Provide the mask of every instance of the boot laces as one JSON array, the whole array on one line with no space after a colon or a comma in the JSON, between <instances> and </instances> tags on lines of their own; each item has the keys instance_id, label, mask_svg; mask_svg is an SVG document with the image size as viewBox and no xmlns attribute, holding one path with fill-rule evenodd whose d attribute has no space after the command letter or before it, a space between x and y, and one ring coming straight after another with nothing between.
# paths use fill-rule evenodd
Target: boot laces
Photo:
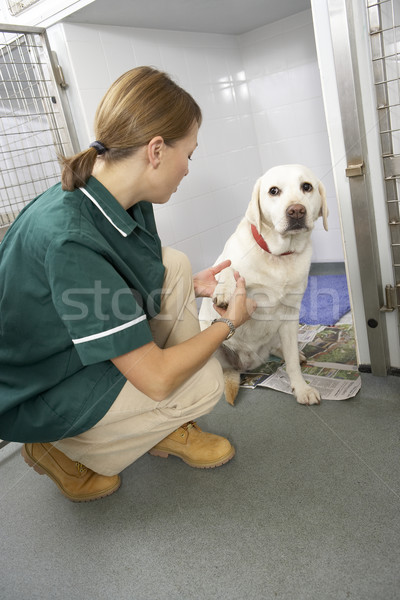
<instances>
[{"instance_id":1,"label":"boot laces","mask_svg":"<svg viewBox=\"0 0 400 600\"><path fill-rule=\"evenodd\" d=\"M75 464L77 468L80 473L83 473L87 471L87 469L83 464L79 462L75 462Z\"/></svg>"},{"instance_id":2,"label":"boot laces","mask_svg":"<svg viewBox=\"0 0 400 600\"><path fill-rule=\"evenodd\" d=\"M187 431L188 431L196 425L196 422L194 421L190 421L180 426Z\"/></svg>"},{"instance_id":3,"label":"boot laces","mask_svg":"<svg viewBox=\"0 0 400 600\"><path fill-rule=\"evenodd\" d=\"M201 431L196 422L197 421L190 421L186 423L185 423L182 425L181 425L180 429L185 431L189 433L190 429L194 428L200 431ZM179 435L183 438L185 437L185 433L183 432Z\"/></svg>"}]
</instances>

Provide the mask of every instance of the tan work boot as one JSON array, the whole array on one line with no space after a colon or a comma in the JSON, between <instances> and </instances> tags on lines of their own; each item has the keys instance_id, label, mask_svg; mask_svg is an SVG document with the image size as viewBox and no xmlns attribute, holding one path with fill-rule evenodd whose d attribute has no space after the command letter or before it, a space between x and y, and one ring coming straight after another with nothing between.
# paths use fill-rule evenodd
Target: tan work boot
<instances>
[{"instance_id":1,"label":"tan work boot","mask_svg":"<svg viewBox=\"0 0 400 600\"><path fill-rule=\"evenodd\" d=\"M224 464L231 460L235 454L235 449L226 438L216 435L203 432L198 425L194 421L190 421L173 432L155 446L148 452L152 455L167 458L169 454L179 457L190 466L200 468L213 468Z\"/></svg>"},{"instance_id":2,"label":"tan work boot","mask_svg":"<svg viewBox=\"0 0 400 600\"><path fill-rule=\"evenodd\" d=\"M74 462L61 452L54 446L49 443L28 443L23 445L21 453L26 463L40 474L45 474L53 480L63 494L70 500L76 502L82 502L94 500L110 495L120 487L121 481L119 475L109 476L104 476L96 473L78 462Z\"/></svg>"}]
</instances>

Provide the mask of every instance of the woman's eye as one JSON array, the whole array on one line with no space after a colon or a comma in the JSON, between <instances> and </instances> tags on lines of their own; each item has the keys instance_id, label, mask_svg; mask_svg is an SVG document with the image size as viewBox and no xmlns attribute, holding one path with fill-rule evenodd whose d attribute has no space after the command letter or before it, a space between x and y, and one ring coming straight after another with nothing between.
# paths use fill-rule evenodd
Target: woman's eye
<instances>
[{"instance_id":1,"label":"woman's eye","mask_svg":"<svg viewBox=\"0 0 400 600\"><path fill-rule=\"evenodd\" d=\"M276 196L280 194L280 189L277 187L271 187L269 190L269 195L274 196Z\"/></svg>"},{"instance_id":2,"label":"woman's eye","mask_svg":"<svg viewBox=\"0 0 400 600\"><path fill-rule=\"evenodd\" d=\"M190 160L191 162L192 158L192 155L190 155L189 157L188 155L188 160Z\"/></svg>"},{"instance_id":3,"label":"woman's eye","mask_svg":"<svg viewBox=\"0 0 400 600\"><path fill-rule=\"evenodd\" d=\"M307 182L303 183L301 187L304 192L310 192L314 189L313 188L312 184L311 184Z\"/></svg>"}]
</instances>

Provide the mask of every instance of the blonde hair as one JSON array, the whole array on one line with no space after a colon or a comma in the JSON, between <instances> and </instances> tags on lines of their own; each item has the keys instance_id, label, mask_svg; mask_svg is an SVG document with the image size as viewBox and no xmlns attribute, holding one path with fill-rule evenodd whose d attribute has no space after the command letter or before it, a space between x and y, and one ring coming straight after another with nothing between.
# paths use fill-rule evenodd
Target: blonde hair
<instances>
[{"instance_id":1,"label":"blonde hair","mask_svg":"<svg viewBox=\"0 0 400 600\"><path fill-rule=\"evenodd\" d=\"M195 121L200 126L202 119L201 109L191 95L174 82L167 74L150 67L142 66L133 69L120 76L111 86L99 104L95 116L94 129L96 138L107 150L101 154L102 160L113 162L126 158L132 154L140 147L146 145L154 136L161 135L167 145L172 145L187 134ZM98 153L94 146L89 148L69 158L61 157L63 167L61 179L63 189L71 191L85 184L92 172Z\"/></svg>"}]
</instances>

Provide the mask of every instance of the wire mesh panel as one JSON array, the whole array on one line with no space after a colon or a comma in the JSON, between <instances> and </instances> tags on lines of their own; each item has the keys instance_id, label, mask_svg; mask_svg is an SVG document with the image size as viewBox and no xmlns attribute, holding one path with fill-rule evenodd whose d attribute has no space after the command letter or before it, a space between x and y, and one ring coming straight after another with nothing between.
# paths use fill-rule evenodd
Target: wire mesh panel
<instances>
[{"instance_id":1,"label":"wire mesh panel","mask_svg":"<svg viewBox=\"0 0 400 600\"><path fill-rule=\"evenodd\" d=\"M51 68L50 57L44 32L27 32L21 33L0 30L0 228L9 225L27 203L60 179L60 167L57 155L72 154L72 147L61 104Z\"/></svg>"},{"instance_id":2,"label":"wire mesh panel","mask_svg":"<svg viewBox=\"0 0 400 600\"><path fill-rule=\"evenodd\" d=\"M367 0L367 7L370 33L371 47L379 122L382 154L384 167L387 204L396 287L393 289L392 300L387 298L388 302L392 301L393 307L400 308L400 153L400 0Z\"/></svg>"}]
</instances>

